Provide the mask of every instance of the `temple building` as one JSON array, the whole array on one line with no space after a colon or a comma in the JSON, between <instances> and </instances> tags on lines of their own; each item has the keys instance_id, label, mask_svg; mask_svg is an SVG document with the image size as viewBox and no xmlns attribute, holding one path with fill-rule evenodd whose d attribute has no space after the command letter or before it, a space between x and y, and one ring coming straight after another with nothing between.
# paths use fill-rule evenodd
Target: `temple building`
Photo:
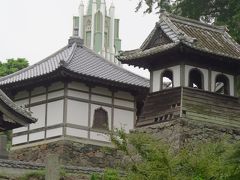
<instances>
[{"instance_id":1,"label":"temple building","mask_svg":"<svg viewBox=\"0 0 240 180\"><path fill-rule=\"evenodd\" d=\"M84 46L83 40L78 37L71 37L66 46L46 58L31 66L10 75L0 78L0 86L17 105L26 107L33 113L32 116L39 120L35 123L19 128L13 130L13 137L12 142L13 146L12 150L17 149L34 154L30 147L62 141L76 141L82 144L91 144L103 146L110 144L109 131L115 128L122 128L127 132L135 127L138 112L137 107L148 91L149 87L149 80L136 75L104 59L93 51ZM44 152L40 152L32 157L43 156ZM27 160L30 154L26 153L25 159L20 160ZM58 145L58 150L61 149Z\"/></svg>"},{"instance_id":2,"label":"temple building","mask_svg":"<svg viewBox=\"0 0 240 180\"><path fill-rule=\"evenodd\" d=\"M84 45L89 48L93 50L98 54L99 54L106 59L116 64L120 65L120 63L115 57L121 49L121 41L119 37L119 19L115 19L115 7L112 1L108 13L105 0L89 0L87 10L85 14L84 10L85 11L83 2L80 3L78 11L79 11L79 16L73 16L73 36L80 36L84 41Z\"/></svg>"},{"instance_id":3,"label":"temple building","mask_svg":"<svg viewBox=\"0 0 240 180\"><path fill-rule=\"evenodd\" d=\"M181 139L194 137L194 133L199 132L207 124L214 126L221 127L219 132L229 128L229 131L239 132L240 122L240 106L237 89L237 78L240 73L240 46L230 36L227 32L227 28L208 25L201 22L173 15L166 12L162 11L160 16L160 20L157 22L155 27L139 49L123 52L117 57L121 62L131 65L149 69L150 73L150 92L145 101L142 112L137 121L137 127L146 127L152 125L152 129L158 126L163 126L169 123L179 121L178 127L176 127L175 136ZM183 124L197 123L199 124L197 129L190 127L186 128ZM201 134L201 138L206 135L210 128ZM210 135L214 137L219 135L216 131ZM159 127L162 131L164 132L163 127ZM158 136L164 136L163 133ZM183 133L191 133L187 135ZM170 136L166 137L171 139Z\"/></svg>"}]
</instances>

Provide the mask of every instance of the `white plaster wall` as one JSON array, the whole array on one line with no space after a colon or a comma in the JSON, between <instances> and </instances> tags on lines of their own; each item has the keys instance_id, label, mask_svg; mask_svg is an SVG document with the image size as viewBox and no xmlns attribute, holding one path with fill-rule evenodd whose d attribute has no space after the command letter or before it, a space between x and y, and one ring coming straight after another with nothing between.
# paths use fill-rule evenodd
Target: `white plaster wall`
<instances>
[{"instance_id":1,"label":"white plaster wall","mask_svg":"<svg viewBox=\"0 0 240 180\"><path fill-rule=\"evenodd\" d=\"M127 101L118 99L114 99L114 105L121 106L129 108L134 108L134 102Z\"/></svg>"},{"instance_id":2,"label":"white plaster wall","mask_svg":"<svg viewBox=\"0 0 240 180\"><path fill-rule=\"evenodd\" d=\"M119 128L117 129L123 128L128 134L129 130L130 130L134 128L134 112L132 111L123 110L115 108L114 109L114 128Z\"/></svg>"},{"instance_id":3,"label":"white plaster wall","mask_svg":"<svg viewBox=\"0 0 240 180\"><path fill-rule=\"evenodd\" d=\"M67 113L67 122L73 124L84 126L88 127L88 103L80 102L72 100L68 100Z\"/></svg>"},{"instance_id":4,"label":"white plaster wall","mask_svg":"<svg viewBox=\"0 0 240 180\"><path fill-rule=\"evenodd\" d=\"M211 88L213 93L215 90L215 80L217 75L222 74L228 77L229 81L230 91L230 95L233 96L234 96L234 76L232 75L227 74L223 73L220 72L212 71L212 76L211 83L212 87Z\"/></svg>"},{"instance_id":5,"label":"white plaster wall","mask_svg":"<svg viewBox=\"0 0 240 180\"><path fill-rule=\"evenodd\" d=\"M64 83L62 82L56 82L52 83L48 88L48 91L50 91L58 89L64 88Z\"/></svg>"},{"instance_id":6,"label":"white plaster wall","mask_svg":"<svg viewBox=\"0 0 240 180\"><path fill-rule=\"evenodd\" d=\"M31 95L36 95L44 93L46 93L46 88L42 86L41 87L37 87L35 88L31 91Z\"/></svg>"},{"instance_id":7,"label":"white plaster wall","mask_svg":"<svg viewBox=\"0 0 240 180\"><path fill-rule=\"evenodd\" d=\"M45 132L43 131L39 132L29 134L29 141L34 141L44 139L44 136Z\"/></svg>"},{"instance_id":8,"label":"white plaster wall","mask_svg":"<svg viewBox=\"0 0 240 180\"><path fill-rule=\"evenodd\" d=\"M159 91L161 86L160 84L161 80L161 76L162 72L164 72L166 70L171 70L173 73L173 87L179 87L180 85L180 65L176 65L178 66L175 66L159 70L155 71L153 71L153 84L152 91L155 92Z\"/></svg>"},{"instance_id":9,"label":"white plaster wall","mask_svg":"<svg viewBox=\"0 0 240 180\"><path fill-rule=\"evenodd\" d=\"M53 137L60 136L63 134L63 128L54 128L56 129L51 129L46 131L46 137L49 138Z\"/></svg>"},{"instance_id":10,"label":"white plaster wall","mask_svg":"<svg viewBox=\"0 0 240 180\"><path fill-rule=\"evenodd\" d=\"M68 90L68 96L70 96L74 97L88 100L89 98L89 93L86 93L73 90Z\"/></svg>"},{"instance_id":11,"label":"white plaster wall","mask_svg":"<svg viewBox=\"0 0 240 180\"><path fill-rule=\"evenodd\" d=\"M24 91L20 91L16 94L14 98L15 100L18 99L25 98L29 96L29 92L25 90Z\"/></svg>"},{"instance_id":12,"label":"white plaster wall","mask_svg":"<svg viewBox=\"0 0 240 180\"><path fill-rule=\"evenodd\" d=\"M47 126L55 125L58 124L63 123L63 100L58 100L60 101L56 101L48 103L47 120Z\"/></svg>"},{"instance_id":13,"label":"white plaster wall","mask_svg":"<svg viewBox=\"0 0 240 180\"><path fill-rule=\"evenodd\" d=\"M90 132L90 139L101 141L110 142L110 137L107 135L102 133L94 132Z\"/></svg>"},{"instance_id":14,"label":"white plaster wall","mask_svg":"<svg viewBox=\"0 0 240 180\"><path fill-rule=\"evenodd\" d=\"M66 134L70 136L78 137L83 138L88 138L88 131L87 130L83 130L72 128L67 127L66 130Z\"/></svg>"},{"instance_id":15,"label":"white plaster wall","mask_svg":"<svg viewBox=\"0 0 240 180\"><path fill-rule=\"evenodd\" d=\"M92 95L91 97L92 101L102 102L103 103L112 104L112 98L102 96L96 95Z\"/></svg>"},{"instance_id":16,"label":"white plaster wall","mask_svg":"<svg viewBox=\"0 0 240 180\"><path fill-rule=\"evenodd\" d=\"M69 83L68 86L70 88L84 91L89 91L89 87L88 87L84 84L83 83L72 81L74 82Z\"/></svg>"},{"instance_id":17,"label":"white plaster wall","mask_svg":"<svg viewBox=\"0 0 240 180\"><path fill-rule=\"evenodd\" d=\"M196 68L202 72L204 79L204 90L208 91L209 90L208 83L209 76L208 73L208 69L205 69L192 66L186 65L185 66L185 86L188 87L189 81L189 73L191 70L192 69Z\"/></svg>"},{"instance_id":18,"label":"white plaster wall","mask_svg":"<svg viewBox=\"0 0 240 180\"><path fill-rule=\"evenodd\" d=\"M132 95L131 94L131 93L123 91L118 91L113 95L116 97L128 100L134 100L134 96Z\"/></svg>"},{"instance_id":19,"label":"white plaster wall","mask_svg":"<svg viewBox=\"0 0 240 180\"><path fill-rule=\"evenodd\" d=\"M180 78L180 65L177 65L179 66L175 66L170 68L169 69L173 71L173 79L174 87L179 87L181 85L180 82L181 81Z\"/></svg>"},{"instance_id":20,"label":"white plaster wall","mask_svg":"<svg viewBox=\"0 0 240 180\"><path fill-rule=\"evenodd\" d=\"M108 115L108 121L109 129L111 129L111 121L112 117L111 108L109 107L103 106L92 104L91 105L91 121L90 126L92 127L93 126L93 122L94 114L95 110L101 107L105 110L107 111Z\"/></svg>"},{"instance_id":21,"label":"white plaster wall","mask_svg":"<svg viewBox=\"0 0 240 180\"><path fill-rule=\"evenodd\" d=\"M36 96L35 97L31 97L31 103L39 102L42 101L46 100L46 94L42 95Z\"/></svg>"},{"instance_id":22,"label":"white plaster wall","mask_svg":"<svg viewBox=\"0 0 240 180\"><path fill-rule=\"evenodd\" d=\"M17 136L12 138L12 144L14 145L24 143L28 142L27 141L27 135L23 135L21 136Z\"/></svg>"},{"instance_id":23,"label":"white plaster wall","mask_svg":"<svg viewBox=\"0 0 240 180\"><path fill-rule=\"evenodd\" d=\"M112 93L109 89L101 87L94 87L96 88L92 88L92 92L95 93L105 95L111 96L112 94Z\"/></svg>"},{"instance_id":24,"label":"white plaster wall","mask_svg":"<svg viewBox=\"0 0 240 180\"><path fill-rule=\"evenodd\" d=\"M22 127L13 129L13 134L26 131L28 130L28 126L24 126L26 127Z\"/></svg>"},{"instance_id":25,"label":"white plaster wall","mask_svg":"<svg viewBox=\"0 0 240 180\"><path fill-rule=\"evenodd\" d=\"M44 104L40 105L34 106L30 108L31 112L33 112L32 116L36 118L37 118L37 122L35 123L30 124L30 130L40 128L45 126L45 110L46 104Z\"/></svg>"},{"instance_id":26,"label":"white plaster wall","mask_svg":"<svg viewBox=\"0 0 240 180\"><path fill-rule=\"evenodd\" d=\"M59 97L64 96L64 90L61 90L57 91L48 93L48 99L56 98Z\"/></svg>"},{"instance_id":27,"label":"white plaster wall","mask_svg":"<svg viewBox=\"0 0 240 180\"><path fill-rule=\"evenodd\" d=\"M152 87L153 85L152 90L154 92L156 92L160 90L160 78L162 77L160 77L163 70L156 70L158 71L153 71L153 78Z\"/></svg>"}]
</instances>

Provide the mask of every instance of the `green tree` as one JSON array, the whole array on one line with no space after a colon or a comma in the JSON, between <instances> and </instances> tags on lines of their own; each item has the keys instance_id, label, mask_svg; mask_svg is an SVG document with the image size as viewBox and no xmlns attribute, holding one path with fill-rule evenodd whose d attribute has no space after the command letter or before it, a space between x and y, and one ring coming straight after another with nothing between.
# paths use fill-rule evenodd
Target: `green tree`
<instances>
[{"instance_id":1,"label":"green tree","mask_svg":"<svg viewBox=\"0 0 240 180\"><path fill-rule=\"evenodd\" d=\"M161 142L148 134L140 133L125 134L122 130L118 130L110 136L113 142L118 150L123 152L128 160L124 162L123 166L124 168L125 176L120 177L116 170L104 172L104 176L96 176L91 179L107 180L106 176L113 179L144 180L183 180L235 180L240 179L240 143L230 143L228 139L211 142L194 142L178 150L173 150L168 144Z\"/></svg>"},{"instance_id":2,"label":"green tree","mask_svg":"<svg viewBox=\"0 0 240 180\"><path fill-rule=\"evenodd\" d=\"M3 63L4 62L0 62L0 75L1 77L4 76L11 74L24 68L28 66L29 65L28 61L24 58L17 58L16 60L14 59L7 59L7 61Z\"/></svg>"},{"instance_id":3,"label":"green tree","mask_svg":"<svg viewBox=\"0 0 240 180\"><path fill-rule=\"evenodd\" d=\"M136 8L137 12L141 8L142 8L144 3L146 6L145 13L152 13L155 7L159 13L160 7L165 9L169 12L178 15L198 20L200 19L205 22L209 23L213 23L216 25L227 25L230 35L240 44L240 5L239 0L182 0L140 0Z\"/></svg>"},{"instance_id":4,"label":"green tree","mask_svg":"<svg viewBox=\"0 0 240 180\"><path fill-rule=\"evenodd\" d=\"M13 73L22 69L26 67L28 67L29 63L28 62L25 58L17 58L16 60L14 59L7 59L4 63L0 61L0 77L2 77ZM7 148L9 149L11 145L11 133L12 135L11 131L6 131L8 132L4 132L4 135L5 133L8 139L8 146Z\"/></svg>"}]
</instances>

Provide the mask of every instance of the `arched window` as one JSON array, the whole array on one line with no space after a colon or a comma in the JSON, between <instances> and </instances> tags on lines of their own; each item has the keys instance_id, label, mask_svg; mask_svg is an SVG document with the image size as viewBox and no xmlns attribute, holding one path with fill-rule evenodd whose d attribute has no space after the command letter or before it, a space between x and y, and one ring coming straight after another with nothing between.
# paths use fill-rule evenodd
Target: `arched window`
<instances>
[{"instance_id":1,"label":"arched window","mask_svg":"<svg viewBox=\"0 0 240 180\"><path fill-rule=\"evenodd\" d=\"M222 74L220 74L216 76L215 82L215 86L214 90L216 93L229 95L230 94L229 81L228 77Z\"/></svg>"},{"instance_id":2,"label":"arched window","mask_svg":"<svg viewBox=\"0 0 240 180\"><path fill-rule=\"evenodd\" d=\"M192 69L189 73L189 87L200 89L204 89L204 85L203 87L204 84L203 75L201 71L197 69Z\"/></svg>"},{"instance_id":3,"label":"arched window","mask_svg":"<svg viewBox=\"0 0 240 180\"><path fill-rule=\"evenodd\" d=\"M96 109L94 113L93 125L92 128L94 128L104 130L108 130L108 114L106 110L105 110L101 107L97 109Z\"/></svg>"},{"instance_id":4,"label":"arched window","mask_svg":"<svg viewBox=\"0 0 240 180\"><path fill-rule=\"evenodd\" d=\"M173 72L170 70L165 70L161 75L161 87L162 91L164 89L172 88L173 86Z\"/></svg>"}]
</instances>

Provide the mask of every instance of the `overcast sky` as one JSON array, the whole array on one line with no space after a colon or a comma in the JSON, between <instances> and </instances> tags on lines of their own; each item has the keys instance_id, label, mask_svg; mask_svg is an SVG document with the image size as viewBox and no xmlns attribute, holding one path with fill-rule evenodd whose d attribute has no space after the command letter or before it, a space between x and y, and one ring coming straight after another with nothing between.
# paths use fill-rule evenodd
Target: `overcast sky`
<instances>
[{"instance_id":1,"label":"overcast sky","mask_svg":"<svg viewBox=\"0 0 240 180\"><path fill-rule=\"evenodd\" d=\"M78 6L81 0L0 0L0 60L11 58L23 57L28 59L31 65L50 55L67 44L68 39L72 33L72 16L78 14ZM153 28L158 19L158 15L153 14L151 15L145 15L141 12L135 13L135 8L138 0L114 0L116 11L116 15L120 20L120 37L122 40L122 50L129 50L138 48ZM144 71L135 70L135 72L148 77L149 75ZM111 0L106 0L108 8L110 6ZM84 0L85 8L86 9L88 0Z\"/></svg>"}]
</instances>

